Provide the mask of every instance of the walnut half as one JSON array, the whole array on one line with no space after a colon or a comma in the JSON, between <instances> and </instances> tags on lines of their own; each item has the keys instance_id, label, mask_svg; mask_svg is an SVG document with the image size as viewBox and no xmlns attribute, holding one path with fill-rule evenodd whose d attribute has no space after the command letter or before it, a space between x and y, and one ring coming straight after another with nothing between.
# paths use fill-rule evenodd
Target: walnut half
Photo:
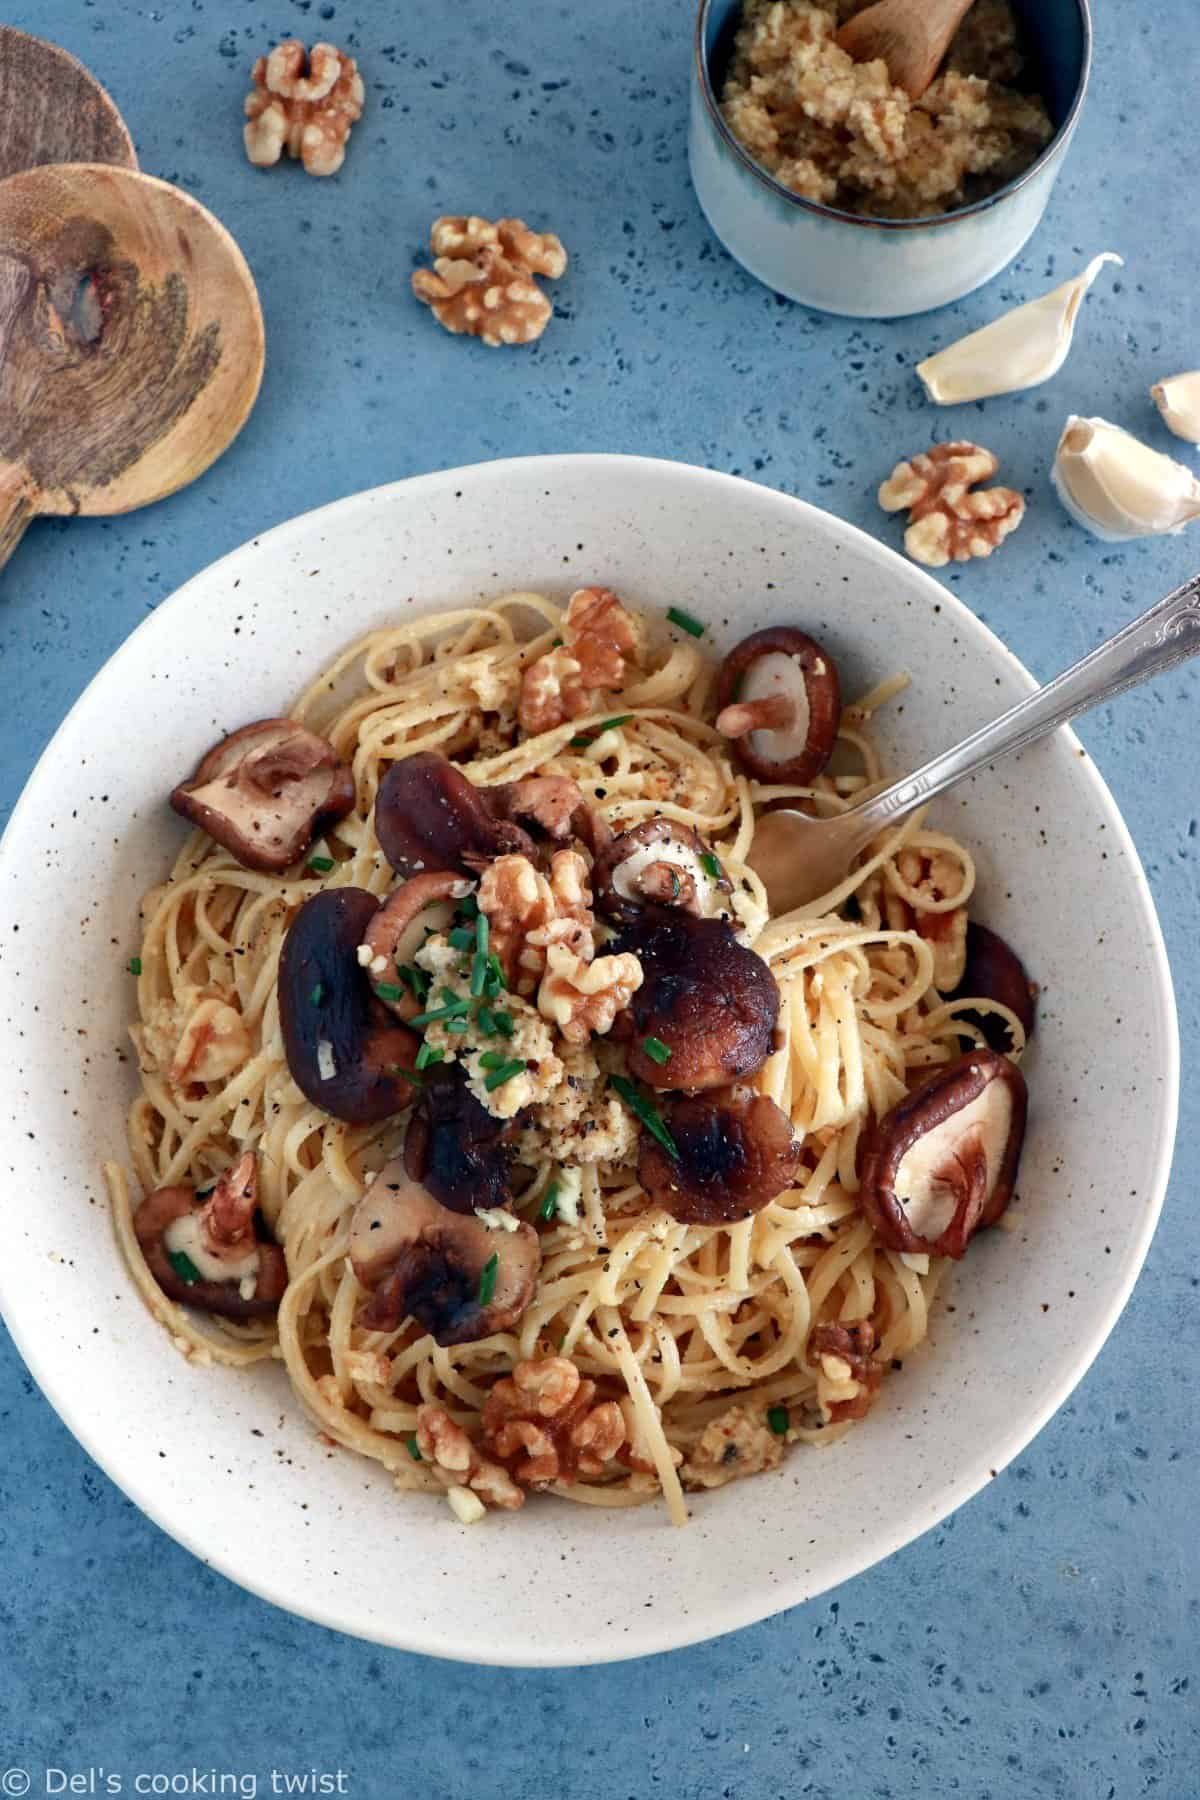
<instances>
[{"instance_id":1,"label":"walnut half","mask_svg":"<svg viewBox=\"0 0 1200 1800\"><path fill-rule=\"evenodd\" d=\"M1023 496L1006 487L978 490L977 483L990 479L1000 466L994 454L970 442L957 441L933 446L930 451L898 464L878 492L879 503L888 513L909 509L909 525L905 535L905 549L911 558L933 568L988 555L1020 524L1026 510Z\"/></svg>"},{"instance_id":2,"label":"walnut half","mask_svg":"<svg viewBox=\"0 0 1200 1800\"><path fill-rule=\"evenodd\" d=\"M513 1367L512 1375L495 1383L483 1409L483 1447L508 1469L517 1483L536 1488L602 1474L625 1442L625 1418L617 1401L596 1401L595 1383L581 1376L571 1359L559 1356L520 1362Z\"/></svg>"},{"instance_id":3,"label":"walnut half","mask_svg":"<svg viewBox=\"0 0 1200 1800\"><path fill-rule=\"evenodd\" d=\"M411 279L415 296L430 306L439 323L451 333L473 335L491 347L530 343L541 336L552 313L551 304L532 277L558 278L566 271L567 255L559 239L552 234L537 234L520 219L503 219L494 224L475 216L444 216L434 221L429 239L434 268L417 270Z\"/></svg>"},{"instance_id":4,"label":"walnut half","mask_svg":"<svg viewBox=\"0 0 1200 1800\"><path fill-rule=\"evenodd\" d=\"M285 150L313 176L331 176L341 168L351 127L362 116L365 89L355 61L327 43L316 43L309 54L300 40L290 38L256 61L252 73L255 89L245 100L244 142L248 159L257 166L273 166Z\"/></svg>"}]
</instances>

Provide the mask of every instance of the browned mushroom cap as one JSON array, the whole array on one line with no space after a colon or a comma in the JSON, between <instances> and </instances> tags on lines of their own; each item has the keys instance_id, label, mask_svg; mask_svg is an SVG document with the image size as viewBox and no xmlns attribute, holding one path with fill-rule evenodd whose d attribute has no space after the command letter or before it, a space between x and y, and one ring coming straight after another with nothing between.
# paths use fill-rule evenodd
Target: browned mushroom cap
<instances>
[{"instance_id":1,"label":"browned mushroom cap","mask_svg":"<svg viewBox=\"0 0 1200 1800\"><path fill-rule=\"evenodd\" d=\"M393 1331L411 1316L443 1346L472 1342L511 1328L532 1300L540 1263L539 1237L529 1224L522 1222L514 1230L489 1228L480 1218L444 1208L397 1160L387 1164L360 1201L351 1223L350 1256L358 1280L374 1291L357 1322L367 1329Z\"/></svg>"},{"instance_id":2,"label":"browned mushroom cap","mask_svg":"<svg viewBox=\"0 0 1200 1800\"><path fill-rule=\"evenodd\" d=\"M776 627L753 633L733 648L722 663L717 690L717 730L733 740L734 757L749 774L763 781L808 784L825 768L833 749L841 713L840 686L836 665L820 644L798 628Z\"/></svg>"},{"instance_id":3,"label":"browned mushroom cap","mask_svg":"<svg viewBox=\"0 0 1200 1800\"><path fill-rule=\"evenodd\" d=\"M1036 990L1020 960L1001 936L974 921L968 923L966 933L966 958L963 976L950 998L976 998L992 1000L1006 1006L1019 1018L1028 1039L1034 1031L1036 1008ZM1010 1034L1003 1020L995 1014L964 1012L961 1017L977 1025L990 1046L1001 1051L1010 1048Z\"/></svg>"},{"instance_id":4,"label":"browned mushroom cap","mask_svg":"<svg viewBox=\"0 0 1200 1800\"><path fill-rule=\"evenodd\" d=\"M134 1234L157 1284L169 1298L193 1308L240 1320L272 1314L287 1286L288 1274L283 1249L256 1232L257 1166L253 1153L247 1153L218 1181L210 1196L199 1202L192 1187L179 1185L157 1189L142 1201L133 1217ZM253 1275L254 1289L244 1296L241 1286Z\"/></svg>"},{"instance_id":5,"label":"browned mushroom cap","mask_svg":"<svg viewBox=\"0 0 1200 1800\"><path fill-rule=\"evenodd\" d=\"M205 755L191 780L179 785L169 797L172 809L207 832L246 868L268 872L286 869L306 851L319 825L345 817L355 804L355 786L352 772L337 756L331 744L289 718L272 718L249 724L228 736Z\"/></svg>"},{"instance_id":6,"label":"browned mushroom cap","mask_svg":"<svg viewBox=\"0 0 1200 1800\"><path fill-rule=\"evenodd\" d=\"M425 1185L440 1203L458 1213L506 1206L511 1200L510 1155L506 1139L511 1123L492 1116L471 1091L460 1065L450 1064L430 1070L419 1102L409 1122L404 1149L405 1166L410 1176Z\"/></svg>"},{"instance_id":7,"label":"browned mushroom cap","mask_svg":"<svg viewBox=\"0 0 1200 1800\"><path fill-rule=\"evenodd\" d=\"M764 960L739 943L728 923L678 912L624 929L615 947L637 954L645 979L631 1001L634 1029L627 1052L630 1071L657 1090L696 1091L725 1086L756 1071L769 1055L779 1007L779 990ZM644 1049L645 1038L654 1037L671 1052L666 1062L658 1062Z\"/></svg>"},{"instance_id":8,"label":"browned mushroom cap","mask_svg":"<svg viewBox=\"0 0 1200 1800\"><path fill-rule=\"evenodd\" d=\"M375 995L401 1019L409 1019L420 1013L421 1005L414 993L397 982L399 969L413 966L416 951L421 948L427 933L445 931L453 921L455 902L465 898L472 884L465 878L450 871L432 871L412 878L395 890L373 915L365 931L360 962L366 969Z\"/></svg>"},{"instance_id":9,"label":"browned mushroom cap","mask_svg":"<svg viewBox=\"0 0 1200 1800\"><path fill-rule=\"evenodd\" d=\"M582 837L586 842L593 828L591 810L585 802L579 785L571 778L560 776L536 776L479 790L492 817L498 820L519 822L535 835L542 835L556 843L565 843L573 837Z\"/></svg>"},{"instance_id":10,"label":"browned mushroom cap","mask_svg":"<svg viewBox=\"0 0 1200 1800\"><path fill-rule=\"evenodd\" d=\"M1027 1086L1017 1066L991 1050L976 1050L930 1076L869 1129L862 1144L860 1203L881 1242L891 1250L961 1258L974 1231L999 1219L1011 1199L1024 1137L1027 1111Z\"/></svg>"},{"instance_id":11,"label":"browned mushroom cap","mask_svg":"<svg viewBox=\"0 0 1200 1800\"><path fill-rule=\"evenodd\" d=\"M703 838L692 827L665 819L651 819L620 834L596 857L592 878L597 908L613 919L625 923L634 921L649 907L674 906L700 917L729 911L722 898L731 892L731 883L722 865Z\"/></svg>"},{"instance_id":12,"label":"browned mushroom cap","mask_svg":"<svg viewBox=\"0 0 1200 1800\"><path fill-rule=\"evenodd\" d=\"M679 1154L673 1157L650 1133L641 1134L637 1176L646 1192L680 1222L709 1225L736 1221L756 1212L794 1183L800 1149L786 1114L768 1097L734 1091L676 1099L666 1111L665 1124Z\"/></svg>"},{"instance_id":13,"label":"browned mushroom cap","mask_svg":"<svg viewBox=\"0 0 1200 1800\"><path fill-rule=\"evenodd\" d=\"M498 820L491 814L483 790L473 785L454 764L438 753L430 751L414 754L390 766L380 785L375 806L376 833L383 852L396 872L405 878L430 870L476 873L483 864L505 853L534 854L533 842L528 833L510 820Z\"/></svg>"},{"instance_id":14,"label":"browned mushroom cap","mask_svg":"<svg viewBox=\"0 0 1200 1800\"><path fill-rule=\"evenodd\" d=\"M314 895L299 909L283 942L278 979L280 1020L288 1066L304 1096L329 1114L352 1123L371 1123L401 1111L412 1099L412 1087L404 1072L413 1068L421 1039L394 1020L374 995L357 953L378 908L378 900L365 890L345 886Z\"/></svg>"}]
</instances>

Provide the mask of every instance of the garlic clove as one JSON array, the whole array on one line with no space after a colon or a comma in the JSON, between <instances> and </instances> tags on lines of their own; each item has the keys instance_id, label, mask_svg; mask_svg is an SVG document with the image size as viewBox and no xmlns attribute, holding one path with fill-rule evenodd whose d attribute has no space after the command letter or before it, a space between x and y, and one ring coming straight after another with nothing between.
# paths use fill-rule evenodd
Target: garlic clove
<instances>
[{"instance_id":1,"label":"garlic clove","mask_svg":"<svg viewBox=\"0 0 1200 1800\"><path fill-rule=\"evenodd\" d=\"M1081 303L1103 266L1110 261L1123 267L1123 258L1112 252L1099 254L1080 275L1038 299L1018 307L917 365L917 372L931 401L946 406L1029 389L1051 378L1060 369L1069 352Z\"/></svg>"},{"instance_id":2,"label":"garlic clove","mask_svg":"<svg viewBox=\"0 0 1200 1800\"><path fill-rule=\"evenodd\" d=\"M1200 444L1200 370L1174 376L1155 385L1150 389L1151 396L1169 429L1177 436L1193 444Z\"/></svg>"},{"instance_id":3,"label":"garlic clove","mask_svg":"<svg viewBox=\"0 0 1200 1800\"><path fill-rule=\"evenodd\" d=\"M1176 532L1200 515L1200 483L1184 465L1142 443L1128 432L1100 418L1069 417L1057 447L1052 479L1061 502L1077 523L1109 542Z\"/></svg>"}]
</instances>

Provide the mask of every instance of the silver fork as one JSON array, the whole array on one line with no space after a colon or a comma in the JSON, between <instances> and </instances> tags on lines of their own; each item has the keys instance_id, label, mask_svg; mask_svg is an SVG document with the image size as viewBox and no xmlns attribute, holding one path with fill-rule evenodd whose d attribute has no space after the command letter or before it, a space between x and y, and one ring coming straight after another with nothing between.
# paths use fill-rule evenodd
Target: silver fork
<instances>
[{"instance_id":1,"label":"silver fork","mask_svg":"<svg viewBox=\"0 0 1200 1800\"><path fill-rule=\"evenodd\" d=\"M985 766L1036 741L1074 717L1119 694L1174 667L1200 651L1200 577L1196 575L1052 681L915 772L840 815L819 819L787 808L764 814L758 821L748 861L763 880L774 916L803 906L834 889L856 858L882 830Z\"/></svg>"}]
</instances>

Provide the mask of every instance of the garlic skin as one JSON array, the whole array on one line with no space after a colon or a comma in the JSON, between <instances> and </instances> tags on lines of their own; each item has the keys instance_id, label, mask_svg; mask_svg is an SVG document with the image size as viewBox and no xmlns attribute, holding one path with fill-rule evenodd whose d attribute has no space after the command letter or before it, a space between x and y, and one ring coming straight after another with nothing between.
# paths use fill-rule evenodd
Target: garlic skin
<instances>
[{"instance_id":1,"label":"garlic skin","mask_svg":"<svg viewBox=\"0 0 1200 1800\"><path fill-rule=\"evenodd\" d=\"M1075 521L1105 541L1116 542L1147 536L1177 533L1189 522L1200 517L1200 483L1184 465L1142 443L1135 436L1101 418L1070 416L1057 447L1052 479L1060 500Z\"/></svg>"},{"instance_id":2,"label":"garlic skin","mask_svg":"<svg viewBox=\"0 0 1200 1800\"><path fill-rule=\"evenodd\" d=\"M1200 445L1200 370L1174 376L1156 384L1150 390L1151 396L1168 428L1177 436L1192 444Z\"/></svg>"},{"instance_id":3,"label":"garlic skin","mask_svg":"<svg viewBox=\"0 0 1200 1800\"><path fill-rule=\"evenodd\" d=\"M1028 389L1049 380L1061 368L1069 352L1082 301L1104 265L1111 262L1123 267L1123 259L1114 252L1098 254L1081 274L1038 299L1018 307L917 365L916 371L930 400L939 405L953 405Z\"/></svg>"}]
</instances>

